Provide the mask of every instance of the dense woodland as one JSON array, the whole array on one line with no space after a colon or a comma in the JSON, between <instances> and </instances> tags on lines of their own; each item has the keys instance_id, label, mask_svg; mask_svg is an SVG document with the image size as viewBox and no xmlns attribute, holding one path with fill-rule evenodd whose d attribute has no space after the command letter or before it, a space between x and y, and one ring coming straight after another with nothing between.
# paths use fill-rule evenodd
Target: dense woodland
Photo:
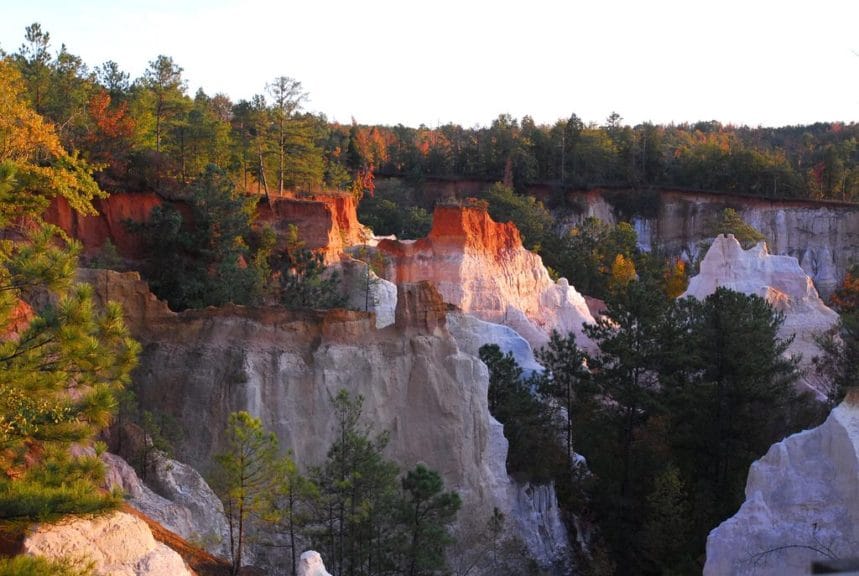
<instances>
[{"instance_id":1,"label":"dense woodland","mask_svg":"<svg viewBox=\"0 0 859 576\"><path fill-rule=\"evenodd\" d=\"M155 438L165 436L158 415L139 412L126 391L139 347L128 335L116 306L97 313L88 288L72 282L80 246L40 219L49 199L60 195L79 213L93 213L92 201L111 191L152 192L185 202L185 216L167 203L132 231L142 235L149 253L141 265L154 290L176 309L228 303L277 303L290 307L343 305L338 281L293 231L279 254L271 231L251 227L258 196L337 189L362 197L360 218L379 232L416 237L427 233L431 206L413 184L427 177L473 178L487 182L478 199L498 221L513 220L554 273L574 279L578 290L606 301L605 317L585 330L601 350L588 355L567 335L557 335L536 355L547 371L528 377L495 347L480 350L491 373L489 405L510 443L508 470L519 481L556 484L567 520L592 527L580 536L589 544L575 560L583 574L683 574L700 572L705 535L740 504L748 465L785 434L817 423L859 371L859 282L850 274L832 301L843 317L837 332L824 337L820 371L837 383L827 404L795 393L796 364L781 355L787 344L775 335L783 319L761 298L720 290L703 302L676 299L685 290L688 264L638 250L633 226L590 220L558 237L551 212L526 191L534 183L565 188L611 185L630 187L646 198L649 187L672 186L759 195L842 200L859 198L858 125L828 124L773 129L725 126L712 122L673 126L627 125L615 114L602 125L585 125L574 115L549 127L502 115L487 128L337 125L301 109L306 97L299 81L279 76L250 101L231 102L225 95L187 94L181 67L166 55L154 58L143 77L133 80L110 61L91 69L34 23L20 48L0 61L0 425L0 529L15 531L30 521L115 508L120 495L94 491L104 472L96 457L68 455L71 442L103 450L96 437L119 409ZM249 414L235 414L230 423L230 443L213 475L233 530L234 568L239 569L244 536L264 524L274 526L292 552L296 534L323 550L337 574L440 574L448 560L482 563L500 573L525 573L518 543L502 539L504 518L487 510L491 523L453 543L448 528L460 506L457 494L446 492L437 474L420 466L404 474L382 457L386 435L359 425L360 398L332 398L339 429L326 461L302 476L289 458L278 457L274 439ZM728 210L712 232L732 232L745 243L760 235ZM33 565L31 573L73 574L71 567ZM97 265L125 265L106 250ZM0 559L0 575L21 570ZM403 177L375 185L376 174Z\"/></svg>"}]
</instances>

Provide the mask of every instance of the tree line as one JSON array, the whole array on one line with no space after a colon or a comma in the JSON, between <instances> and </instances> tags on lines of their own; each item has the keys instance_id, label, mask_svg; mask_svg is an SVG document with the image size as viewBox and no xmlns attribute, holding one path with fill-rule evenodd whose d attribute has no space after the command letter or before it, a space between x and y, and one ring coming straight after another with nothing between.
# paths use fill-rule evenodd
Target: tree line
<instances>
[{"instance_id":1,"label":"tree line","mask_svg":"<svg viewBox=\"0 0 859 576\"><path fill-rule=\"evenodd\" d=\"M81 159L102 169L95 175L103 189L131 191L154 190L166 194L196 179L210 163L226 171L243 190L269 194L290 190L309 192L321 189L372 190L372 172L420 179L430 176L500 181L522 193L532 184L547 183L560 188L606 186L669 186L776 197L854 200L859 196L859 127L854 123L829 123L773 128L724 125L716 121L662 125L644 123L629 127L616 112L601 123L585 123L575 114L547 125L538 125L528 116L518 119L502 113L489 126L468 128L453 124L434 127L343 125L302 110L308 96L298 79L277 75L251 99L234 102L224 94L209 95L202 89L189 96L182 67L167 55L157 55L140 78L133 79L112 60L91 68L63 45L53 54L50 34L35 23L25 29L25 41L16 52L3 56L22 74L33 109L55 124L64 147L78 151Z\"/></svg>"}]
</instances>

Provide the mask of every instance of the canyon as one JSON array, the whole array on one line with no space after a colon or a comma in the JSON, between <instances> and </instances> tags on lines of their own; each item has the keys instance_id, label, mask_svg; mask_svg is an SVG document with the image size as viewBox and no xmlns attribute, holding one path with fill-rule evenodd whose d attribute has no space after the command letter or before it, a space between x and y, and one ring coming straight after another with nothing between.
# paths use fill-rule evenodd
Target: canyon
<instances>
[{"instance_id":1,"label":"canyon","mask_svg":"<svg viewBox=\"0 0 859 576\"><path fill-rule=\"evenodd\" d=\"M142 406L167 412L183 425L176 460L207 474L214 454L224 448L226 419L231 412L245 409L261 419L304 469L322 461L335 433L330 400L341 389L364 398L364 419L377 430L391 432L386 455L407 469L421 462L440 472L448 488L460 491L468 518L487 517L496 508L512 520L510 528L541 566L561 574L570 569L571 549L552 485L519 485L508 476L505 465L507 445L502 426L490 415L487 403L488 371L477 355L480 345L496 342L528 371L538 370L533 351L546 343L552 330L575 333L581 346L592 346L581 330L583 323L594 322L587 300L564 279L552 280L539 257L524 249L516 226L494 222L484 210L470 205L440 205L435 211L432 229L426 238L410 241L376 237L358 222L353 198L343 195L331 198L275 198L271 205L260 203L260 221L273 226L282 242L291 224L297 227L307 246L325 254L325 261L341 270L353 310L293 311L275 307L228 306L175 313L157 299L135 273L82 269L80 279L92 284L98 302L122 302L131 332L144 346L134 380ZM809 217L812 226L830 226L814 211L849 210L845 207L780 206L784 228L774 236L777 248L802 260L769 253L764 245L744 251L733 238L719 237L704 256L699 245L708 220L727 206L704 199L697 208L668 210L669 220L633 217L643 248L667 247L689 258L701 258L701 273L691 281L688 294L702 298L720 285L763 296L786 314L785 329L798 331L794 350L808 359L814 352L813 334L831 326L838 317L823 304L808 276L808 266L827 287L844 272L852 244L852 233L831 228L841 247L829 253L791 247L805 234L802 218ZM163 200L152 197L131 211L129 201L112 199L116 207L97 216L79 217L56 203L48 217L83 242L85 254L93 256L109 238L126 257L133 258L138 247L116 224L129 217L143 218ZM118 472L118 481L145 512L166 496L172 513L159 519L178 533L193 538L200 526L208 526L223 537L223 526L200 516L199 499L177 503L164 483L151 494ZM597 215L610 222L617 217L606 198L591 192L588 207L577 216ZM377 276L359 259L381 254L384 263ZM670 232L670 221L683 231Z\"/></svg>"},{"instance_id":2,"label":"canyon","mask_svg":"<svg viewBox=\"0 0 859 576\"><path fill-rule=\"evenodd\" d=\"M537 369L532 344L509 327L480 318L524 323L537 344L545 342L551 329L571 330L592 319L582 297L564 281L553 283L538 257L525 250L514 225L494 223L483 210L439 209L428 243L439 265L425 268L451 274L446 280L415 273L411 261L391 257L401 244L385 239L367 247L387 254L391 281L380 278L373 282L372 313L346 310L308 311L231 306L175 313L152 295L136 274L82 269L80 279L93 285L97 302L121 301L130 330L144 346L134 380L142 406L168 412L184 425L176 458L204 472L210 469L213 455L224 448L226 419L232 411L246 410L259 417L304 468L323 462L334 433L330 401L341 388L364 398L364 417L378 430L391 432L387 455L405 469L423 462L441 473L447 485L460 492L469 514L486 517L496 508L512 520L511 528L541 565L558 567L569 563L566 530L551 486L518 485L508 477L505 466L507 446L501 425L490 416L487 404L488 372L476 355L480 345L498 342L504 351L513 351L527 369ZM338 264L347 280L360 265L343 253ZM485 270L497 271L495 283L487 284L481 279Z\"/></svg>"},{"instance_id":3,"label":"canyon","mask_svg":"<svg viewBox=\"0 0 859 576\"><path fill-rule=\"evenodd\" d=\"M259 417L304 468L323 462L335 431L330 399L342 389L364 398L364 417L378 431L391 432L386 455L406 469L423 462L441 473L448 487L460 492L468 514L487 517L496 508L514 521L513 529L540 562L547 566L567 563L566 532L551 487L519 486L508 477L505 466L507 446L501 425L490 416L487 403L488 371L476 356L462 351L447 328L448 306L427 282L399 284L395 324L378 330L372 314L347 310L293 311L276 308L223 307L174 313L154 297L136 274L86 269L80 277L93 285L98 301L122 301L130 329L144 347L134 382L142 406L169 412L182 424L182 441L177 447L177 459L201 470L210 470L213 455L224 448L226 420L231 411L246 410Z\"/></svg>"},{"instance_id":4,"label":"canyon","mask_svg":"<svg viewBox=\"0 0 859 576\"><path fill-rule=\"evenodd\" d=\"M715 236L713 226L725 208L733 208L750 224L763 233L772 254L794 256L825 298L833 291L853 263L859 261L859 208L856 204L798 199L773 200L760 197L667 189L642 190L598 188L586 191L566 190L562 206L555 213L561 229L573 227L587 217L595 217L610 223L625 219L631 221L638 234L640 246L646 250L658 249L667 256L680 256L692 262L702 256L702 244ZM294 223L309 248L324 250L327 262L334 262L342 248L370 241L370 232L357 221L355 199L348 194L293 197L273 197L271 204L259 202L260 222L268 222L281 231ZM115 194L106 199L96 201L99 216L82 216L74 213L63 200L55 200L44 217L82 242L86 253L93 254L109 238L123 254L134 254L138 246L121 224L125 219L143 221L153 207L165 201L154 195L140 194ZM441 200L475 195L490 183L477 181L445 181L429 179L415 187L422 195ZM550 189L535 188L532 192L546 201L553 193Z\"/></svg>"},{"instance_id":5,"label":"canyon","mask_svg":"<svg viewBox=\"0 0 859 576\"><path fill-rule=\"evenodd\" d=\"M859 205L852 203L803 199L772 199L759 196L656 187L648 188L597 187L588 190L566 189L544 185L531 185L525 191L552 206L561 230L572 228L589 216L611 223L623 220L630 221L637 230L640 248L648 251L658 249L667 256L674 256L693 261L702 256L702 244L716 235L713 225L719 220L724 209L731 208L737 211L743 219L763 234L772 254L795 256L824 297L831 294L852 264L859 261ZM391 182L414 188L418 196L436 201L477 196L493 183L488 181L429 178L415 184L392 177Z\"/></svg>"}]
</instances>

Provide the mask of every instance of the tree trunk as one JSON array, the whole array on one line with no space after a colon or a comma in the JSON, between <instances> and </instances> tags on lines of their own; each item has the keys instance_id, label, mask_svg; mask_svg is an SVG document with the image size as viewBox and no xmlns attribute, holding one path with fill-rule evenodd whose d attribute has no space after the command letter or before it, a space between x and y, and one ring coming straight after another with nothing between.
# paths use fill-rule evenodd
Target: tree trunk
<instances>
[{"instance_id":1,"label":"tree trunk","mask_svg":"<svg viewBox=\"0 0 859 576\"><path fill-rule=\"evenodd\" d=\"M244 509L244 503L243 500L239 506L238 529L238 538L233 566L233 576L238 576L242 565L243 531Z\"/></svg>"},{"instance_id":2,"label":"tree trunk","mask_svg":"<svg viewBox=\"0 0 859 576\"><path fill-rule=\"evenodd\" d=\"M281 115L279 127L279 134L280 138L279 145L279 195L283 197L284 189L284 176L285 154L285 139L284 124L283 111Z\"/></svg>"},{"instance_id":3,"label":"tree trunk","mask_svg":"<svg viewBox=\"0 0 859 576\"><path fill-rule=\"evenodd\" d=\"M259 173L258 184L261 182L263 186L265 197L267 202L271 207L271 200L267 183L264 164L263 159L263 155L261 143L258 148L258 157L259 167L258 165Z\"/></svg>"}]
</instances>

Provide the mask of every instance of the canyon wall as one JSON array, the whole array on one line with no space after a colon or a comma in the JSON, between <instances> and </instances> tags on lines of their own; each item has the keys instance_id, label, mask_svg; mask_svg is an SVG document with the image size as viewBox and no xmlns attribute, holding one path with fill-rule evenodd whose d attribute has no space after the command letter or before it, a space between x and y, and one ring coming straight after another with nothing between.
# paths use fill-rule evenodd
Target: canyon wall
<instances>
[{"instance_id":1,"label":"canyon wall","mask_svg":"<svg viewBox=\"0 0 859 576\"><path fill-rule=\"evenodd\" d=\"M612 223L622 219L632 221L638 233L640 245L645 249L661 248L669 256L684 256L690 261L698 257L699 243L716 235L711 226L725 208L733 208L748 222L763 233L773 254L794 256L813 280L821 294L828 296L838 284L851 264L859 261L859 205L839 202L796 199L768 199L757 196L659 188L643 190L619 188L563 191L544 185L532 185L526 191L546 203L553 197L566 196L568 209L557 211L560 229L569 228L590 215ZM419 196L432 200L440 200L478 196L493 183L488 181L428 177L416 186Z\"/></svg>"},{"instance_id":2,"label":"canyon wall","mask_svg":"<svg viewBox=\"0 0 859 576\"><path fill-rule=\"evenodd\" d=\"M693 260L699 256L700 244L714 235L712 225L726 208L736 209L744 219L763 233L773 254L795 256L824 296L830 294L853 262L859 262L859 205L805 200L768 200L759 197L659 189L648 191L595 189L567 192L568 205L575 207L559 217L559 228L569 228L590 215L608 222L629 218L638 232L640 245L647 250L659 248L667 254ZM259 222L273 225L283 242L288 224L295 224L308 247L323 250L328 262L335 262L344 247L370 242L370 232L357 221L355 197L341 193L303 197L274 197L271 204L260 201L258 213ZM87 253L93 253L109 238L124 256L133 257L139 253L139 241L124 230L123 220L143 221L162 200L153 194L114 194L95 203L99 216L79 216L62 199L55 200L45 214L46 220L59 226L82 242ZM421 193L436 199L476 195L490 183L475 181L440 181L421 184ZM545 199L549 192L541 188L533 191Z\"/></svg>"},{"instance_id":3,"label":"canyon wall","mask_svg":"<svg viewBox=\"0 0 859 576\"><path fill-rule=\"evenodd\" d=\"M134 259L141 255L142 244L139 237L129 232L124 223L128 220L139 222L147 221L153 208L162 204L163 200L154 194L114 194L104 199L97 199L92 203L99 213L95 215L83 215L73 210L66 200L61 197L54 198L43 216L46 222L56 225L81 243L85 254L92 254L98 251L109 239L121 254Z\"/></svg>"},{"instance_id":4,"label":"canyon wall","mask_svg":"<svg viewBox=\"0 0 859 576\"><path fill-rule=\"evenodd\" d=\"M141 405L167 411L182 424L182 439L176 458L204 471L209 468L213 455L224 447L227 416L235 410L249 410L277 435L284 450L291 450L297 462L305 468L322 462L335 435L331 399L342 389L364 397L364 417L378 431L390 431L387 455L406 470L421 462L440 472L449 488L459 490L466 508L464 514L489 516L496 507L511 519L534 556L545 566L566 559L565 535L551 493L535 490L521 494L506 474L507 443L501 425L490 416L487 403L488 371L478 358L460 349L447 327L448 306L428 283L401 283L398 288L395 324L378 330L371 314L346 310L308 311L230 306L174 313L152 297L136 274L84 270L80 276L94 285L98 300L115 299L124 304L128 326L144 347L134 378Z\"/></svg>"},{"instance_id":5,"label":"canyon wall","mask_svg":"<svg viewBox=\"0 0 859 576\"><path fill-rule=\"evenodd\" d=\"M327 195L294 197L286 196L272 198L270 203L260 199L257 209L256 226L270 225L277 233L280 247L285 247L289 225L295 225L305 246L310 249L322 252L329 263L337 261L345 247L363 243L370 239L372 233L358 222L354 196L343 193L333 193ZM114 244L121 255L134 259L141 257L142 244L139 237L126 229L125 221L146 222L153 208L165 203L171 204L187 216L189 206L181 201L165 200L154 194L136 194L116 193L107 198L94 201L98 215L82 215L74 211L64 198L54 198L43 216L46 222L56 225L82 243L86 255L96 254L108 240Z\"/></svg>"},{"instance_id":6,"label":"canyon wall","mask_svg":"<svg viewBox=\"0 0 859 576\"><path fill-rule=\"evenodd\" d=\"M271 225L280 240L279 248L285 248L286 232L291 224L297 227L300 238L308 249L323 251L327 263L338 261L341 253L346 247L365 243L371 238L371 232L357 221L357 202L353 195L340 192L333 192L329 194L295 197L273 197L271 202L260 201L257 210L257 225Z\"/></svg>"},{"instance_id":7,"label":"canyon wall","mask_svg":"<svg viewBox=\"0 0 859 576\"><path fill-rule=\"evenodd\" d=\"M855 557L859 533L859 435L859 393L854 388L821 426L795 434L772 446L765 456L751 465L746 488L746 499L737 513L712 531L707 540L705 576L726 575L784 576L810 574L811 562Z\"/></svg>"},{"instance_id":8,"label":"canyon wall","mask_svg":"<svg viewBox=\"0 0 859 576\"><path fill-rule=\"evenodd\" d=\"M688 261L699 258L700 243L714 236L713 223L718 221L724 208L733 208L750 224L762 232L772 253L795 257L823 295L830 295L852 263L859 262L859 205L805 200L769 200L758 197L669 190L647 192L628 190L595 190L587 192L569 192L568 201L578 209L562 219L562 226L570 227L589 215L611 222L626 218L630 219L639 234L639 245L648 250L658 247L668 255L685 257Z\"/></svg>"}]
</instances>

